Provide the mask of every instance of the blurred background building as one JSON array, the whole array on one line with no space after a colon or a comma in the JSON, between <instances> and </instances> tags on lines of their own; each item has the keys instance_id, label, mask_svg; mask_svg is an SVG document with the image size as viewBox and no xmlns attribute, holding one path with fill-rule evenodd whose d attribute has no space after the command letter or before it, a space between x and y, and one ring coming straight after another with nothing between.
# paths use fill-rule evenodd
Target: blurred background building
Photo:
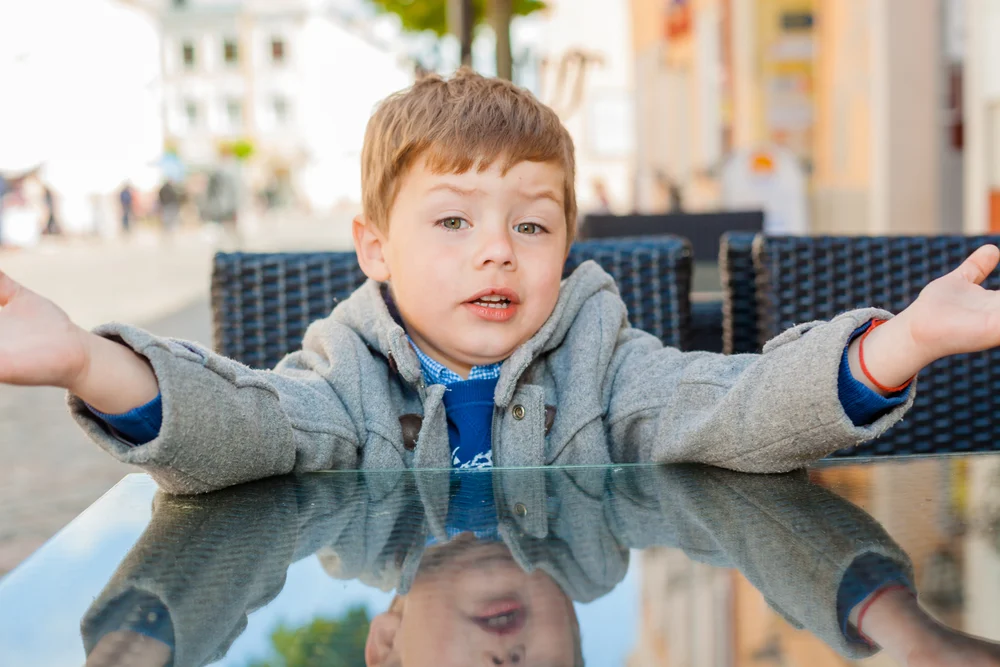
<instances>
[{"instance_id":1,"label":"blurred background building","mask_svg":"<svg viewBox=\"0 0 1000 667\"><path fill-rule=\"evenodd\" d=\"M412 82L413 66L406 55L379 41L364 24L351 24L327 3L314 0L168 0L154 11L162 33L163 101L166 144L188 170L210 170L226 149L249 153L246 184L273 205L294 205L324 210L342 201L360 201L359 161L365 123L378 100Z\"/></svg>"},{"instance_id":2,"label":"blurred background building","mask_svg":"<svg viewBox=\"0 0 1000 667\"><path fill-rule=\"evenodd\" d=\"M551 0L505 0L514 16L510 37L514 79L558 110L577 143L580 210L620 213L747 208L754 196L789 201L802 192L795 233L919 233L1000 230L1000 56L991 35L1000 29L1000 2L985 0ZM0 106L0 173L12 181L34 172L57 194L67 232L113 234L117 228L115 192L128 179L150 199L163 179L176 180L195 194L226 155L240 158L242 179L253 202L319 212L358 205L357 163L365 121L377 100L411 82L417 71L451 72L460 62L460 46L443 17L462 0L407 4L374 0L0 0L0 73L7 103ZM477 16L470 62L483 73L494 74L497 40L492 17Z\"/></svg>"}]
</instances>

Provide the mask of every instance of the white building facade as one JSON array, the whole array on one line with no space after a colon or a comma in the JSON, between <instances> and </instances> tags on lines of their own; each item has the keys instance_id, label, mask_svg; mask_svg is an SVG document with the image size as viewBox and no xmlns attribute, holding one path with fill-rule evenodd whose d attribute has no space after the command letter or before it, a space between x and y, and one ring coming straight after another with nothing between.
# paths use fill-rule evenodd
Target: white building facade
<instances>
[{"instance_id":1,"label":"white building facade","mask_svg":"<svg viewBox=\"0 0 1000 667\"><path fill-rule=\"evenodd\" d=\"M359 28L347 25L319 0L170 0L159 7L162 30L163 98L167 142L189 170L211 169L227 146L245 142L254 148L247 175L251 189L278 187L295 203L319 210L343 201L360 199L359 161L365 123L378 100L412 82L412 68L405 58L365 36Z\"/></svg>"}]
</instances>

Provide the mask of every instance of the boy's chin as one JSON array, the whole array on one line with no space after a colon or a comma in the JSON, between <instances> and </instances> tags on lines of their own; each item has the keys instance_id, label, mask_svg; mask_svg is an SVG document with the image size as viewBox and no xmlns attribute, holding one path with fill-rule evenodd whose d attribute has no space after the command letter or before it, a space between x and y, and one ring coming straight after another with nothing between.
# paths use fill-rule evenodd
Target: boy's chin
<instances>
[{"instance_id":1,"label":"boy's chin","mask_svg":"<svg viewBox=\"0 0 1000 667\"><path fill-rule=\"evenodd\" d=\"M517 346L499 345L477 350L461 355L465 363L471 367L480 366L488 366L494 364L501 363L512 355Z\"/></svg>"}]
</instances>

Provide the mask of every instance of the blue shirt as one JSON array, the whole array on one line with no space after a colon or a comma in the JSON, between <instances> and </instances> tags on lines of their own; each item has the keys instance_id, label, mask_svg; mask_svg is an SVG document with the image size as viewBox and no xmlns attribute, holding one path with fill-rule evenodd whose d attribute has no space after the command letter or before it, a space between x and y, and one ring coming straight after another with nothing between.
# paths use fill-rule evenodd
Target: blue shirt
<instances>
[{"instance_id":1,"label":"blue shirt","mask_svg":"<svg viewBox=\"0 0 1000 667\"><path fill-rule=\"evenodd\" d=\"M468 379L464 380L457 374L424 353L408 336L407 338L416 353L421 364L423 378L426 385L441 384L447 386L465 381L490 379L495 380L499 378L502 363L498 363L484 366L475 366L471 368Z\"/></svg>"},{"instance_id":2,"label":"blue shirt","mask_svg":"<svg viewBox=\"0 0 1000 667\"><path fill-rule=\"evenodd\" d=\"M409 342L415 351L421 364L423 379L427 385L440 384L447 386L444 401L449 433L449 441L452 452L452 468L464 470L492 468L492 426L494 407L494 392L500 373L501 363L472 367L468 379L464 380L457 374L427 355L408 337Z\"/></svg>"}]
</instances>

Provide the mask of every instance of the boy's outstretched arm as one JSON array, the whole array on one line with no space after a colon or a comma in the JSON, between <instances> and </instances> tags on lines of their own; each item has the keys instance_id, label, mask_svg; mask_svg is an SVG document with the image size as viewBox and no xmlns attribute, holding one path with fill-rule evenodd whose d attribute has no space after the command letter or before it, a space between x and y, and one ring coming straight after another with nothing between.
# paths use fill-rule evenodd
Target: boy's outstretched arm
<instances>
[{"instance_id":1,"label":"boy's outstretched arm","mask_svg":"<svg viewBox=\"0 0 1000 667\"><path fill-rule=\"evenodd\" d=\"M871 389L886 394L885 389L900 386L930 363L949 355L980 351L1000 345L1000 293L985 289L980 285L996 267L1000 256L1000 249L991 244L979 248L952 272L928 284L913 303L895 317L871 331L863 343L864 370L861 363L861 338L853 340L848 353L852 375Z\"/></svg>"},{"instance_id":2,"label":"boy's outstretched arm","mask_svg":"<svg viewBox=\"0 0 1000 667\"><path fill-rule=\"evenodd\" d=\"M145 359L126 347L86 331L72 322L65 312L52 302L26 288L0 271L0 383L40 386L54 386L67 389L101 412L122 413L147 403L157 396L159 390L156 377Z\"/></svg>"},{"instance_id":3,"label":"boy's outstretched arm","mask_svg":"<svg viewBox=\"0 0 1000 667\"><path fill-rule=\"evenodd\" d=\"M274 372L255 370L189 342L160 337L124 324L105 324L88 333L79 327L57 306L0 273L0 383L56 386L68 389L70 414L96 444L120 461L141 467L168 493L199 493L292 471L356 467L363 441L356 426L363 419L360 363L367 351L345 332L338 337L328 326L313 336L307 331L303 349L286 357ZM152 439L139 444L96 413L119 416L151 403L158 397L161 420ZM380 450L391 456L399 454L390 444ZM343 380L339 389L331 384L336 376Z\"/></svg>"},{"instance_id":4,"label":"boy's outstretched arm","mask_svg":"<svg viewBox=\"0 0 1000 667\"><path fill-rule=\"evenodd\" d=\"M805 465L834 451L874 439L899 420L914 401L915 390L895 391L926 365L947 355L984 350L1000 345L1000 295L979 285L1000 261L1000 249L984 245L954 271L928 284L910 306L897 316L874 307L848 311L828 321L805 322L782 333L765 344L761 355L720 355L704 352L682 352L664 347L653 337L628 327L623 316L609 370L610 383L604 420L612 443L613 461L698 462L749 472L781 472ZM889 396L892 402L875 412L870 419L856 420L841 390L845 376ZM861 368L862 353L867 371Z\"/></svg>"}]
</instances>

